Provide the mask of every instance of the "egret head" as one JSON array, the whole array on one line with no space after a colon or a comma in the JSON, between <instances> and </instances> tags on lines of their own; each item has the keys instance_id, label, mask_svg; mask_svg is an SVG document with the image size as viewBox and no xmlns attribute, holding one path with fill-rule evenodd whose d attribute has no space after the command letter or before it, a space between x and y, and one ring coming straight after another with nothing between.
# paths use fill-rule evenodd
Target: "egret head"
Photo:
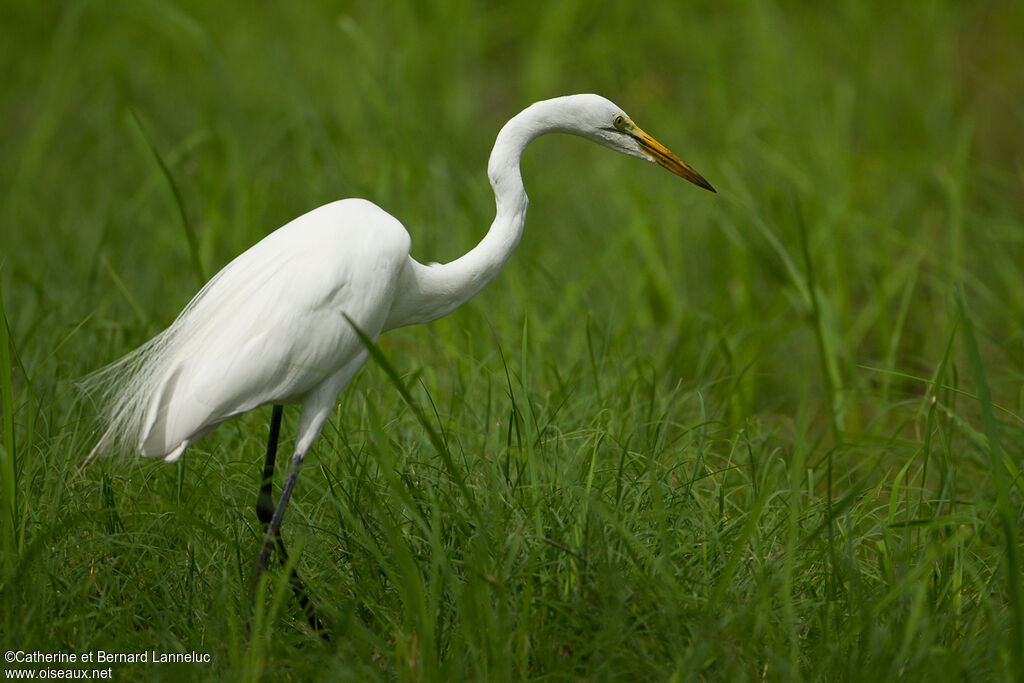
<instances>
[{"instance_id":1,"label":"egret head","mask_svg":"<svg viewBox=\"0 0 1024 683\"><path fill-rule=\"evenodd\" d=\"M714 188L698 173L668 149L637 126L622 109L607 99L597 95L577 95L564 98L571 125L565 131L590 139L616 151L656 163L685 179L703 188L715 192Z\"/></svg>"}]
</instances>

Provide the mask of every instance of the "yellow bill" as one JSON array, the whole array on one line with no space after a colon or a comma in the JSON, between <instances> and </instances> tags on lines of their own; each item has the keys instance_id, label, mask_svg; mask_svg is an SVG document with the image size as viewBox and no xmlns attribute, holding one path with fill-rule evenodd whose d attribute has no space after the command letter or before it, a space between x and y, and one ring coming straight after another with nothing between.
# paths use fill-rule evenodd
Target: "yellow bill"
<instances>
[{"instance_id":1,"label":"yellow bill","mask_svg":"<svg viewBox=\"0 0 1024 683\"><path fill-rule=\"evenodd\" d=\"M673 173L699 186L712 192L717 192L711 184L692 168L681 160L663 145L646 133L638 128L633 128L630 134L635 138L642 149L652 160Z\"/></svg>"}]
</instances>

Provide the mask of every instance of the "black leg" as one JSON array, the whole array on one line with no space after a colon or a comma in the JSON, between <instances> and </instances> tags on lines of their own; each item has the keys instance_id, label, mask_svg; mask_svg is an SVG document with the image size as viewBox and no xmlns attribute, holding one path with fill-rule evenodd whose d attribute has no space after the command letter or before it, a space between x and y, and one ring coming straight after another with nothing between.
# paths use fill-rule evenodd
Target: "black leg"
<instances>
[{"instance_id":1,"label":"black leg","mask_svg":"<svg viewBox=\"0 0 1024 683\"><path fill-rule=\"evenodd\" d=\"M262 479L256 505L257 517L264 526L265 533L272 519L274 511L273 491L272 490L277 449L283 412L283 405L273 405ZM279 528L276 535L276 547L279 551L282 566L287 558L287 556Z\"/></svg>"},{"instance_id":2,"label":"black leg","mask_svg":"<svg viewBox=\"0 0 1024 683\"><path fill-rule=\"evenodd\" d=\"M256 506L257 515L269 537L269 529L275 510L272 494L272 486L279 435L283 412L283 405L273 405L262 480ZM299 604L308 623L325 640L329 640L328 631L309 597L308 590L293 566L289 582L293 593ZM280 529L280 519L273 530L274 546L277 550L280 564L284 567L288 557ZM260 554L255 581L268 565L270 548L265 538ZM289 494L292 486L288 486Z\"/></svg>"},{"instance_id":3,"label":"black leg","mask_svg":"<svg viewBox=\"0 0 1024 683\"><path fill-rule=\"evenodd\" d=\"M269 563L270 555L274 547L281 547L281 526L283 519L283 515L295 485L303 457L298 453L293 460L292 466L285 480L278 502L271 519L265 530L265 536L258 555L257 573L265 570Z\"/></svg>"},{"instance_id":4,"label":"black leg","mask_svg":"<svg viewBox=\"0 0 1024 683\"><path fill-rule=\"evenodd\" d=\"M274 510L274 504L272 496L272 486L276 454L283 411L283 405L273 405L266 454L260 490L257 500L256 507L257 516L265 526L270 523Z\"/></svg>"}]
</instances>

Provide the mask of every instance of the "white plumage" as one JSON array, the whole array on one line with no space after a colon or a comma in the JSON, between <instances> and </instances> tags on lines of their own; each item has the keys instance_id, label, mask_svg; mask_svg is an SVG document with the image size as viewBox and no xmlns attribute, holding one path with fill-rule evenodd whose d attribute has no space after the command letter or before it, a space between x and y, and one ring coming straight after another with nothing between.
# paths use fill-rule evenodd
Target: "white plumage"
<instances>
[{"instance_id":1,"label":"white plumage","mask_svg":"<svg viewBox=\"0 0 1024 683\"><path fill-rule=\"evenodd\" d=\"M100 447L127 445L145 456L176 460L185 448L222 421L267 403L298 403L319 386L338 376L364 350L344 316L348 315L367 334L375 338L382 332L401 272L409 258L410 238L399 222L375 205L362 199L346 199L320 207L279 228L228 264L197 294L171 326L142 347L92 378L120 391L106 398L110 425Z\"/></svg>"}]
</instances>

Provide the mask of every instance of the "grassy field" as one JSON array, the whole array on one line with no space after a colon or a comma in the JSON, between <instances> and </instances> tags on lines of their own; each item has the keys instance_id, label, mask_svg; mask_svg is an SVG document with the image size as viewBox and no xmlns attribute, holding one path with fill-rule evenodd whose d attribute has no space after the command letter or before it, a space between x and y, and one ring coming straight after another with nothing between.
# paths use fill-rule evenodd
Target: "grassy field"
<instances>
[{"instance_id":1,"label":"grassy field","mask_svg":"<svg viewBox=\"0 0 1024 683\"><path fill-rule=\"evenodd\" d=\"M0 325L0 642L10 651L209 653L209 664L110 664L115 680L1013 680L1024 673L1024 479L1024 4L1009 2L881 4L839 1L822 10L791 2L506 3L489 10L464 3L226 3L6 2L0 12L0 300L6 325ZM308 459L285 523L285 538L335 638L326 644L305 625L282 570L272 572L253 606L246 594L261 531L254 512L269 407L221 426L175 464L105 457L73 476L95 440L94 407L78 399L74 380L131 350L167 325L208 276L269 231L313 207L344 196L366 196L404 221L419 261L448 261L475 245L494 215L485 162L498 127L531 101L573 92L601 92L716 185L715 196L658 169L573 138L548 136L529 148L523 164L532 205L523 242L497 281L448 319L382 336L379 348L415 401L411 406L378 363L368 363L352 383ZM285 412L285 451L296 426L295 409Z\"/></svg>"}]
</instances>

